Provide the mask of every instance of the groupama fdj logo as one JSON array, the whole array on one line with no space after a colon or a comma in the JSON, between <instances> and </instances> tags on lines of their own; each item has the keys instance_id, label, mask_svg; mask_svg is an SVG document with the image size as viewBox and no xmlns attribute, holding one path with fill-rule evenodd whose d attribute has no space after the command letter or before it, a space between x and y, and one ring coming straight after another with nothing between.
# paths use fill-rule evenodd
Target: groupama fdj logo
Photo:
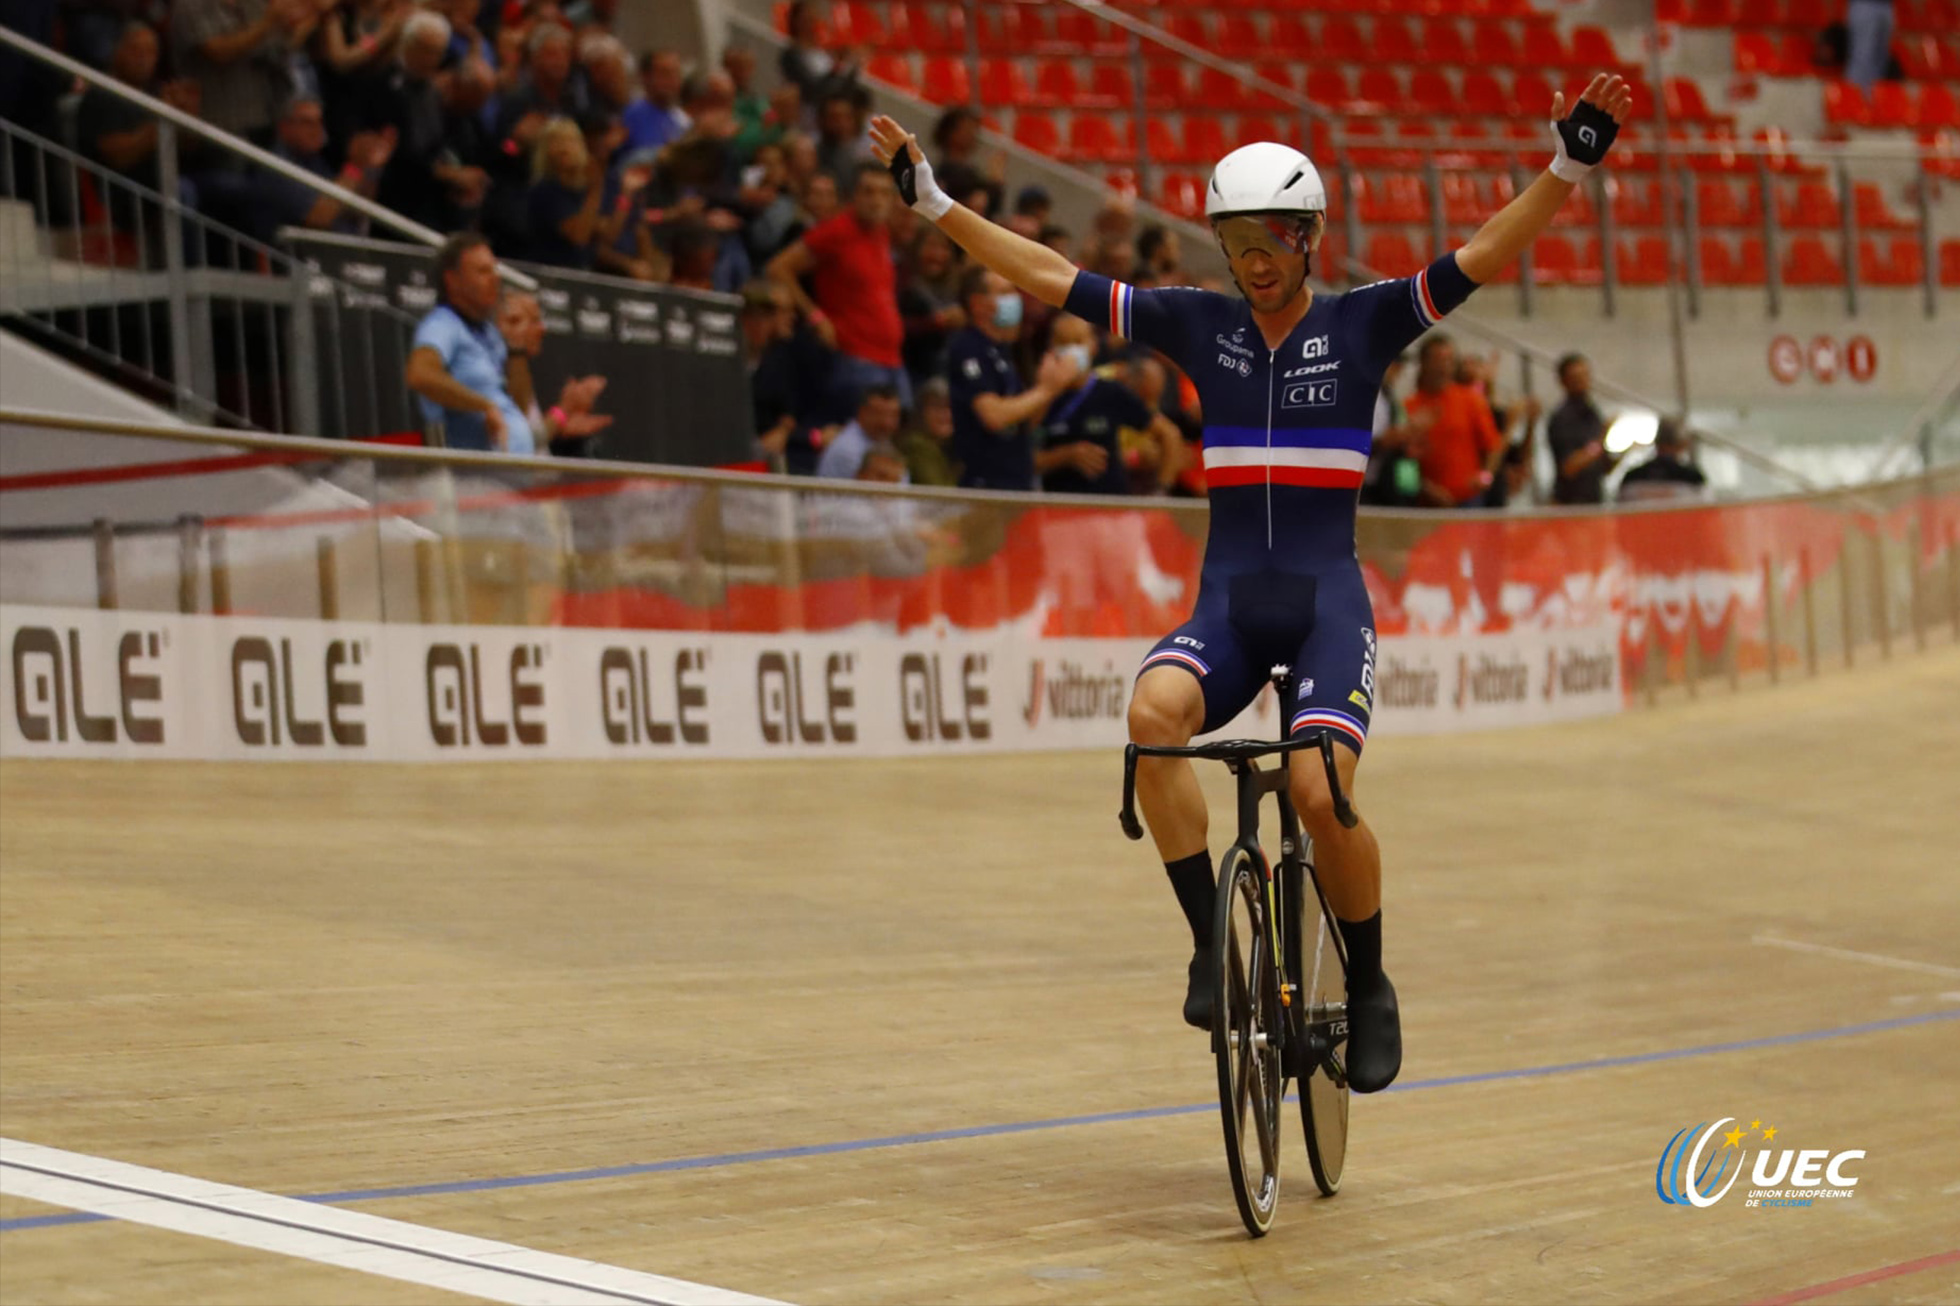
<instances>
[{"instance_id":1,"label":"groupama fdj logo","mask_svg":"<svg viewBox=\"0 0 1960 1306\"><path fill-rule=\"evenodd\" d=\"M1692 1208L1711 1208L1726 1195L1746 1168L1751 1170L1752 1185L1743 1204L1753 1207L1808 1207L1823 1199L1852 1197L1859 1178L1847 1168L1850 1162L1866 1157L1864 1150L1776 1149L1763 1145L1775 1141L1778 1129L1756 1120L1744 1128L1731 1117L1678 1130L1663 1150L1656 1172L1656 1190L1663 1203Z\"/></svg>"}]
</instances>

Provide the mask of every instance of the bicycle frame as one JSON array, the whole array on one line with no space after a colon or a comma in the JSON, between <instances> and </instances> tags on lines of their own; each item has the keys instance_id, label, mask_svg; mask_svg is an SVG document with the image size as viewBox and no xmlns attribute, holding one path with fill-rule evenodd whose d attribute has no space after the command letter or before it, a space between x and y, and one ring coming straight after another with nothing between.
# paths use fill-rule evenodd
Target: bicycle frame
<instances>
[{"instance_id":1,"label":"bicycle frame","mask_svg":"<svg viewBox=\"0 0 1960 1306\"><path fill-rule=\"evenodd\" d=\"M1281 976L1279 1002L1286 1013L1286 1051L1298 1049L1288 1073L1300 1079L1315 1066L1332 1060L1332 1051L1346 1031L1345 1017L1308 1021L1304 1002L1294 1002L1304 977L1300 952L1300 929L1287 929L1284 924L1305 908L1305 874L1312 872L1306 855L1311 842L1305 837L1290 797L1290 755L1310 748L1320 753L1337 818L1344 828L1353 828L1359 820L1342 789L1334 757L1334 741L1330 732L1314 731L1286 741L1228 740L1179 747L1127 744L1120 825L1128 839L1141 840L1144 831L1135 814L1135 773L1140 757L1205 758L1224 761L1236 777L1237 832L1234 845L1246 847L1261 868L1270 945ZM1259 812L1262 799L1269 793L1277 795L1281 830L1281 874L1276 877L1259 841ZM1338 929L1329 930L1343 969L1346 965L1344 944ZM1271 770L1258 767L1257 758L1277 755L1280 760ZM1320 909L1320 895L1316 890L1315 907Z\"/></svg>"}]
</instances>

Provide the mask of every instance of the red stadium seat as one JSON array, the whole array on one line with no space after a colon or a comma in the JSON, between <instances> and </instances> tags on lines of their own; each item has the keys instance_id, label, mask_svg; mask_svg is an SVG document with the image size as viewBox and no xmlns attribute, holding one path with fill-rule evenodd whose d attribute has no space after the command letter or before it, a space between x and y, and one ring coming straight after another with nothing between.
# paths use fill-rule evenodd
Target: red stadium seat
<instances>
[{"instance_id":1,"label":"red stadium seat","mask_svg":"<svg viewBox=\"0 0 1960 1306\"><path fill-rule=\"evenodd\" d=\"M1766 260L1762 238L1753 236L1744 236L1738 244L1738 256L1734 265L1740 284L1761 285L1767 282Z\"/></svg>"},{"instance_id":2,"label":"red stadium seat","mask_svg":"<svg viewBox=\"0 0 1960 1306\"><path fill-rule=\"evenodd\" d=\"M1357 177L1357 190L1353 200L1363 221L1370 224L1416 224L1428 221L1428 210L1422 178L1414 175L1390 173L1363 180Z\"/></svg>"},{"instance_id":3,"label":"red stadium seat","mask_svg":"<svg viewBox=\"0 0 1960 1306\"><path fill-rule=\"evenodd\" d=\"M1065 156L1069 161L1132 164L1138 159L1128 118L1119 121L1100 115L1085 113L1072 114Z\"/></svg>"},{"instance_id":4,"label":"red stadium seat","mask_svg":"<svg viewBox=\"0 0 1960 1306\"><path fill-rule=\"evenodd\" d=\"M1689 0L1686 20L1689 26L1710 27L1730 27L1736 25L1736 0Z\"/></svg>"},{"instance_id":5,"label":"red stadium seat","mask_svg":"<svg viewBox=\"0 0 1960 1306\"><path fill-rule=\"evenodd\" d=\"M1265 116L1240 114L1237 118L1232 137L1234 147L1265 141L1286 143L1294 133L1281 130L1275 121Z\"/></svg>"},{"instance_id":6,"label":"red stadium seat","mask_svg":"<svg viewBox=\"0 0 1960 1306\"><path fill-rule=\"evenodd\" d=\"M1733 64L1736 72L1744 74L1777 75L1781 67L1777 41L1767 32L1739 31L1735 38Z\"/></svg>"},{"instance_id":7,"label":"red stadium seat","mask_svg":"<svg viewBox=\"0 0 1960 1306\"><path fill-rule=\"evenodd\" d=\"M1515 66L1524 62L1519 46L1506 25L1498 23L1476 23L1473 29L1473 61L1486 68Z\"/></svg>"},{"instance_id":8,"label":"red stadium seat","mask_svg":"<svg viewBox=\"0 0 1960 1306\"><path fill-rule=\"evenodd\" d=\"M1533 67L1543 69L1553 69L1567 67L1571 61L1569 52L1562 43L1555 28L1548 23L1530 25L1526 27L1522 47L1523 63Z\"/></svg>"},{"instance_id":9,"label":"red stadium seat","mask_svg":"<svg viewBox=\"0 0 1960 1306\"><path fill-rule=\"evenodd\" d=\"M1194 104L1216 111L1229 111L1242 107L1249 107L1257 93L1252 88L1227 71L1206 67L1200 69Z\"/></svg>"},{"instance_id":10,"label":"red stadium seat","mask_svg":"<svg viewBox=\"0 0 1960 1306\"><path fill-rule=\"evenodd\" d=\"M1298 59L1316 53L1318 49L1303 18L1295 14L1279 13L1270 16L1268 26L1268 48L1266 53Z\"/></svg>"},{"instance_id":11,"label":"red stadium seat","mask_svg":"<svg viewBox=\"0 0 1960 1306\"><path fill-rule=\"evenodd\" d=\"M1484 198L1476 177L1468 173L1450 172L1441 176L1440 187L1446 222L1453 226L1480 226L1493 211Z\"/></svg>"},{"instance_id":12,"label":"red stadium seat","mask_svg":"<svg viewBox=\"0 0 1960 1306\"><path fill-rule=\"evenodd\" d=\"M1355 98L1346 74L1337 66L1317 66L1309 68L1306 78L1305 97L1315 104L1332 111L1340 111Z\"/></svg>"},{"instance_id":13,"label":"red stadium seat","mask_svg":"<svg viewBox=\"0 0 1960 1306\"><path fill-rule=\"evenodd\" d=\"M1598 211L1590 189L1583 186L1576 189L1554 216L1553 225L1559 227L1571 226L1594 229L1598 224Z\"/></svg>"},{"instance_id":14,"label":"red stadium seat","mask_svg":"<svg viewBox=\"0 0 1960 1306\"><path fill-rule=\"evenodd\" d=\"M1927 83L1919 88L1916 126L1930 130L1945 128L1960 129L1960 101L1956 101L1955 92L1943 83Z\"/></svg>"},{"instance_id":15,"label":"red stadium seat","mask_svg":"<svg viewBox=\"0 0 1960 1306\"><path fill-rule=\"evenodd\" d=\"M1913 126L1916 122L1917 106L1909 88L1901 83L1882 81L1874 85L1870 99L1870 125L1876 128L1901 128Z\"/></svg>"},{"instance_id":16,"label":"red stadium seat","mask_svg":"<svg viewBox=\"0 0 1960 1306\"><path fill-rule=\"evenodd\" d=\"M1090 86L1081 107L1096 107L1129 109L1133 107L1135 88L1128 67L1114 63L1097 63L1092 68Z\"/></svg>"},{"instance_id":17,"label":"red stadium seat","mask_svg":"<svg viewBox=\"0 0 1960 1306\"><path fill-rule=\"evenodd\" d=\"M1168 211L1178 216L1193 219L1201 217L1204 209L1203 183L1195 176L1189 173L1173 172L1165 175L1159 197L1160 204Z\"/></svg>"},{"instance_id":18,"label":"red stadium seat","mask_svg":"<svg viewBox=\"0 0 1960 1306\"><path fill-rule=\"evenodd\" d=\"M1146 154L1151 161L1157 163L1183 163L1192 161L1192 156L1187 153L1181 136L1168 120L1160 117L1149 117L1144 121Z\"/></svg>"},{"instance_id":19,"label":"red stadium seat","mask_svg":"<svg viewBox=\"0 0 1960 1306\"><path fill-rule=\"evenodd\" d=\"M1839 126L1868 126L1871 122L1871 106L1862 91L1855 85L1846 81L1827 82L1824 88L1824 110L1827 123Z\"/></svg>"},{"instance_id":20,"label":"red stadium seat","mask_svg":"<svg viewBox=\"0 0 1960 1306\"><path fill-rule=\"evenodd\" d=\"M1062 135L1054 121L1048 114L1032 109L1021 109L1015 115L1013 139L1019 144L1038 153L1053 156L1061 154Z\"/></svg>"},{"instance_id":21,"label":"red stadium seat","mask_svg":"<svg viewBox=\"0 0 1960 1306\"><path fill-rule=\"evenodd\" d=\"M1132 168L1112 167L1104 170L1104 184L1110 191L1134 198L1140 194L1136 170Z\"/></svg>"},{"instance_id":22,"label":"red stadium seat","mask_svg":"<svg viewBox=\"0 0 1960 1306\"><path fill-rule=\"evenodd\" d=\"M1412 276L1427 264L1407 237L1399 232L1379 232L1370 235L1364 260L1375 271L1387 277Z\"/></svg>"},{"instance_id":23,"label":"red stadium seat","mask_svg":"<svg viewBox=\"0 0 1960 1306\"><path fill-rule=\"evenodd\" d=\"M1048 51L1055 48L1055 37L1045 12L1052 6L1017 4L1007 7L1006 34L1008 43L1006 53L1025 55Z\"/></svg>"},{"instance_id":24,"label":"red stadium seat","mask_svg":"<svg viewBox=\"0 0 1960 1306\"><path fill-rule=\"evenodd\" d=\"M920 85L923 98L938 105L967 104L971 98L967 65L963 59L945 55L927 57L921 74Z\"/></svg>"},{"instance_id":25,"label":"red stadium seat","mask_svg":"<svg viewBox=\"0 0 1960 1306\"><path fill-rule=\"evenodd\" d=\"M1530 247L1533 281L1540 284L1564 284L1573 282L1577 276L1577 253L1569 240L1561 235L1546 235L1541 237Z\"/></svg>"},{"instance_id":26,"label":"red stadium seat","mask_svg":"<svg viewBox=\"0 0 1960 1306\"><path fill-rule=\"evenodd\" d=\"M1671 77L1665 83L1666 107L1671 120L1688 123L1703 123L1713 120L1714 116L1710 111L1696 82L1684 77Z\"/></svg>"},{"instance_id":27,"label":"red stadium seat","mask_svg":"<svg viewBox=\"0 0 1960 1306\"><path fill-rule=\"evenodd\" d=\"M1159 23L1173 36L1199 48L1209 50L1214 47L1205 14L1200 12L1182 12L1171 15Z\"/></svg>"},{"instance_id":28,"label":"red stadium seat","mask_svg":"<svg viewBox=\"0 0 1960 1306\"><path fill-rule=\"evenodd\" d=\"M1939 284L1944 287L1960 286L1960 240L1948 240L1941 243L1939 253Z\"/></svg>"},{"instance_id":29,"label":"red stadium seat","mask_svg":"<svg viewBox=\"0 0 1960 1306\"><path fill-rule=\"evenodd\" d=\"M1507 115L1509 108L1506 93L1495 75L1486 69L1472 68L1464 73L1458 109L1465 115L1487 117L1501 117Z\"/></svg>"},{"instance_id":30,"label":"red stadium seat","mask_svg":"<svg viewBox=\"0 0 1960 1306\"><path fill-rule=\"evenodd\" d=\"M1592 71L1615 71L1622 68L1623 63L1608 34L1596 26L1578 26L1571 32L1570 58L1573 66Z\"/></svg>"},{"instance_id":31,"label":"red stadium seat","mask_svg":"<svg viewBox=\"0 0 1960 1306\"><path fill-rule=\"evenodd\" d=\"M870 57L864 69L868 76L909 94L918 94L918 84L912 68L912 61L909 55L894 53L880 53Z\"/></svg>"},{"instance_id":32,"label":"red stadium seat","mask_svg":"<svg viewBox=\"0 0 1960 1306\"><path fill-rule=\"evenodd\" d=\"M964 50L965 44L964 10L955 6L944 6L912 0L902 6L903 20L893 16L893 41L900 42L910 44L927 53L946 53Z\"/></svg>"},{"instance_id":33,"label":"red stadium seat","mask_svg":"<svg viewBox=\"0 0 1960 1306\"><path fill-rule=\"evenodd\" d=\"M1791 286L1806 287L1842 285L1844 280L1843 270L1836 255L1816 236L1797 236L1792 239L1783 264L1783 281Z\"/></svg>"},{"instance_id":34,"label":"red stadium seat","mask_svg":"<svg viewBox=\"0 0 1960 1306\"><path fill-rule=\"evenodd\" d=\"M1053 18L1057 49L1093 56L1107 56L1121 53L1127 46L1127 34L1114 24L1098 21L1094 15L1067 5L1055 5Z\"/></svg>"},{"instance_id":35,"label":"red stadium seat","mask_svg":"<svg viewBox=\"0 0 1960 1306\"><path fill-rule=\"evenodd\" d=\"M1145 104L1155 108L1181 108L1193 99L1183 64L1165 61L1156 61L1145 64Z\"/></svg>"},{"instance_id":36,"label":"red stadium seat","mask_svg":"<svg viewBox=\"0 0 1960 1306\"><path fill-rule=\"evenodd\" d=\"M1367 57L1374 62L1407 64L1427 61L1411 27L1399 17L1383 15L1376 18L1372 28L1372 38Z\"/></svg>"},{"instance_id":37,"label":"red stadium seat","mask_svg":"<svg viewBox=\"0 0 1960 1306\"><path fill-rule=\"evenodd\" d=\"M1782 20L1782 8L1780 0L1741 0L1737 14L1738 28L1780 27ZM1738 36L1747 34L1739 31Z\"/></svg>"},{"instance_id":38,"label":"red stadium seat","mask_svg":"<svg viewBox=\"0 0 1960 1306\"><path fill-rule=\"evenodd\" d=\"M1839 0L1786 0L1783 21L1784 25L1801 29L1807 33L1816 33L1843 16L1843 7Z\"/></svg>"},{"instance_id":39,"label":"red stadium seat","mask_svg":"<svg viewBox=\"0 0 1960 1306\"><path fill-rule=\"evenodd\" d=\"M1232 150L1224 134L1222 118L1207 115L1186 115L1183 135L1184 157L1194 162L1214 163Z\"/></svg>"},{"instance_id":40,"label":"red stadium seat","mask_svg":"<svg viewBox=\"0 0 1960 1306\"><path fill-rule=\"evenodd\" d=\"M1457 66L1472 63L1471 49L1455 19L1438 16L1427 19L1423 25L1419 48L1421 59L1424 63Z\"/></svg>"},{"instance_id":41,"label":"red stadium seat","mask_svg":"<svg viewBox=\"0 0 1960 1306\"><path fill-rule=\"evenodd\" d=\"M1252 14L1242 11L1227 11L1220 20L1216 50L1227 58L1245 60L1262 57L1269 52L1266 40Z\"/></svg>"},{"instance_id":42,"label":"red stadium seat","mask_svg":"<svg viewBox=\"0 0 1960 1306\"><path fill-rule=\"evenodd\" d=\"M1656 181L1636 181L1608 173L1605 182L1616 225L1625 228L1653 227L1663 225L1663 209L1659 185Z\"/></svg>"},{"instance_id":43,"label":"red stadium seat","mask_svg":"<svg viewBox=\"0 0 1960 1306\"><path fill-rule=\"evenodd\" d=\"M1923 260L1919 258L1919 246L1915 238L1896 238L1883 246L1869 236L1859 240L1859 278L1862 284L1881 286L1908 286L1918 284L1923 278Z\"/></svg>"},{"instance_id":44,"label":"red stadium seat","mask_svg":"<svg viewBox=\"0 0 1960 1306\"><path fill-rule=\"evenodd\" d=\"M838 45L853 46L881 47L889 44L889 36L878 12L869 4L854 0L839 0L832 7L830 22L831 41Z\"/></svg>"},{"instance_id":45,"label":"red stadium seat","mask_svg":"<svg viewBox=\"0 0 1960 1306\"><path fill-rule=\"evenodd\" d=\"M1319 30L1319 41L1313 52L1314 57L1320 61L1345 65L1366 60L1371 57L1371 47L1363 40L1358 26L1353 19L1343 14L1331 13L1321 18Z\"/></svg>"},{"instance_id":46,"label":"red stadium seat","mask_svg":"<svg viewBox=\"0 0 1960 1306\"><path fill-rule=\"evenodd\" d=\"M1401 82L1394 70L1384 67L1371 67L1361 71L1356 88L1357 100L1351 105L1350 112L1399 113L1407 107Z\"/></svg>"},{"instance_id":47,"label":"red stadium seat","mask_svg":"<svg viewBox=\"0 0 1960 1306\"><path fill-rule=\"evenodd\" d=\"M1007 29L1007 6L982 6L977 8L974 31L979 50L984 55L996 56L1014 53L1015 47Z\"/></svg>"},{"instance_id":48,"label":"red stadium seat","mask_svg":"<svg viewBox=\"0 0 1960 1306\"><path fill-rule=\"evenodd\" d=\"M1699 225L1705 228L1745 227L1753 224L1733 186L1725 181L1700 180L1695 184Z\"/></svg>"},{"instance_id":49,"label":"red stadium seat","mask_svg":"<svg viewBox=\"0 0 1960 1306\"><path fill-rule=\"evenodd\" d=\"M1017 61L1005 58L986 58L979 62L979 91L982 102L989 107L1017 106L1031 103L1034 97Z\"/></svg>"},{"instance_id":50,"label":"red stadium seat","mask_svg":"<svg viewBox=\"0 0 1960 1306\"><path fill-rule=\"evenodd\" d=\"M1512 84L1510 116L1531 119L1534 123L1549 115L1553 100L1553 86L1545 75L1533 68L1516 72ZM1541 135L1543 128L1534 131L1534 136Z\"/></svg>"},{"instance_id":51,"label":"red stadium seat","mask_svg":"<svg viewBox=\"0 0 1960 1306\"><path fill-rule=\"evenodd\" d=\"M1726 240L1719 236L1702 235L1698 243L1698 256L1701 282L1706 285L1728 286L1742 283L1741 274L1732 257Z\"/></svg>"},{"instance_id":52,"label":"red stadium seat","mask_svg":"<svg viewBox=\"0 0 1960 1306\"><path fill-rule=\"evenodd\" d=\"M1793 189L1786 189L1779 195L1777 213L1780 226L1793 229L1836 229L1842 221L1839 199L1832 187L1822 182L1801 182Z\"/></svg>"},{"instance_id":53,"label":"red stadium seat","mask_svg":"<svg viewBox=\"0 0 1960 1306\"><path fill-rule=\"evenodd\" d=\"M1264 81L1297 95L1299 89L1294 74L1294 65L1281 61L1264 61L1254 65L1254 72ZM1297 113L1297 107L1268 92L1249 89L1249 102L1245 107L1268 113Z\"/></svg>"},{"instance_id":54,"label":"red stadium seat","mask_svg":"<svg viewBox=\"0 0 1960 1306\"><path fill-rule=\"evenodd\" d=\"M1863 230L1906 230L1914 228L1916 224L1910 219L1895 213L1887 202L1881 189L1876 183L1855 183L1853 196L1857 224Z\"/></svg>"},{"instance_id":55,"label":"red stadium seat","mask_svg":"<svg viewBox=\"0 0 1960 1306\"><path fill-rule=\"evenodd\" d=\"M1421 67L1412 72L1409 83L1408 96L1410 106L1423 114L1440 117L1450 116L1463 111L1464 107L1444 72L1432 67Z\"/></svg>"},{"instance_id":56,"label":"red stadium seat","mask_svg":"<svg viewBox=\"0 0 1960 1306\"><path fill-rule=\"evenodd\" d=\"M1616 269L1622 282L1629 285L1661 285L1668 280L1669 255L1667 237L1659 235L1640 235L1629 242L1621 241L1616 247Z\"/></svg>"},{"instance_id":57,"label":"red stadium seat","mask_svg":"<svg viewBox=\"0 0 1960 1306\"><path fill-rule=\"evenodd\" d=\"M1038 105L1060 108L1072 107L1082 103L1086 98L1077 78L1074 65L1066 59L1046 59L1036 63L1032 102Z\"/></svg>"}]
</instances>

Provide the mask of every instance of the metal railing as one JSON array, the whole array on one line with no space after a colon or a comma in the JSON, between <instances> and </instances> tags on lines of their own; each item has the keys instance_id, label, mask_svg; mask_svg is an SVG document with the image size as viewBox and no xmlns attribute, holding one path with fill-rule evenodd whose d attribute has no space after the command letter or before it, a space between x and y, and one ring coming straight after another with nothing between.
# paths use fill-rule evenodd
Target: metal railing
<instances>
[{"instance_id":1,"label":"metal railing","mask_svg":"<svg viewBox=\"0 0 1960 1306\"><path fill-rule=\"evenodd\" d=\"M168 157L160 160L161 179L174 193L163 194L14 124L0 120L0 313L39 341L101 370L133 392L170 406L189 420L275 431L318 431L321 399L314 306L316 295L333 315L362 290L340 280L316 284L320 274L279 249L211 220L180 201ZM405 341L415 329L413 317L382 304L360 317L361 330L389 330ZM373 417L374 386L352 387L343 402L366 402ZM355 430L378 434L384 427L369 421L352 423Z\"/></svg>"}]
</instances>

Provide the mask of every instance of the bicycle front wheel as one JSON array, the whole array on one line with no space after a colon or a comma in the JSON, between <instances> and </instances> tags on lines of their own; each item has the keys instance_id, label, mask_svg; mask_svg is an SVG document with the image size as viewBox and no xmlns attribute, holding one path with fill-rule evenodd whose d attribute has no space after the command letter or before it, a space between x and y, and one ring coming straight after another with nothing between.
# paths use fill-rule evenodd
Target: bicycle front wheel
<instances>
[{"instance_id":1,"label":"bicycle front wheel","mask_svg":"<svg viewBox=\"0 0 1960 1306\"><path fill-rule=\"evenodd\" d=\"M1283 1084L1279 1057L1277 981L1268 930L1263 861L1241 845L1228 852L1219 877L1213 945L1214 981L1212 1036L1217 1065L1225 1148L1237 1205L1247 1229L1256 1238L1271 1227L1278 1201L1280 1109Z\"/></svg>"},{"instance_id":2,"label":"bicycle front wheel","mask_svg":"<svg viewBox=\"0 0 1960 1306\"><path fill-rule=\"evenodd\" d=\"M1329 1198L1338 1191L1344 1167L1348 1128L1349 1091L1344 1074L1338 1073L1346 1054L1346 969L1335 938L1336 925L1315 884L1314 897L1301 905L1300 920L1306 929L1302 976L1308 1025L1334 1040L1330 1058L1313 1067L1298 1087L1311 1170L1318 1188Z\"/></svg>"}]
</instances>

